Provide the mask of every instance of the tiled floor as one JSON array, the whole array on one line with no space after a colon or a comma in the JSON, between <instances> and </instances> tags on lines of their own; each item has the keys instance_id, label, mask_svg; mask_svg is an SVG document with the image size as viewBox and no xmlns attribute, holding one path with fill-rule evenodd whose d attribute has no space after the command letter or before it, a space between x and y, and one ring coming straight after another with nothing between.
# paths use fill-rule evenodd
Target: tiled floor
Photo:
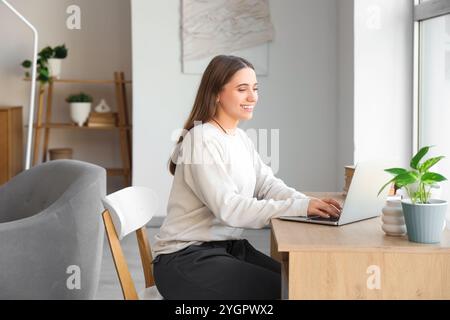
<instances>
[{"instance_id":1,"label":"tiled floor","mask_svg":"<svg viewBox=\"0 0 450 320\"><path fill-rule=\"evenodd\" d=\"M111 254L108 242L105 238L102 264L99 287L97 293L96 299L105 300L110 300L123 299L122 293L117 275L111 255ZM144 278L136 238L135 236L130 235L121 242L128 265L135 284L137 292L144 288ZM246 230L243 235L255 248L268 255L270 254L270 229L262 229L260 230ZM147 232L151 246L152 246L154 237L158 230L157 228L148 228Z\"/></svg>"}]
</instances>

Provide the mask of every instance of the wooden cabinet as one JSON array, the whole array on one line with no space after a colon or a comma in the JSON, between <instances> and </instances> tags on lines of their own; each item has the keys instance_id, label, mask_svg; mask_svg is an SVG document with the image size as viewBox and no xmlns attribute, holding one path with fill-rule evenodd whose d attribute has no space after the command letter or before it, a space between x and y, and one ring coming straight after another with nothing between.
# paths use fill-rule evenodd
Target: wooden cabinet
<instances>
[{"instance_id":1,"label":"wooden cabinet","mask_svg":"<svg viewBox=\"0 0 450 320\"><path fill-rule=\"evenodd\" d=\"M22 107L0 107L0 185L5 183L23 170L23 136L22 113Z\"/></svg>"}]
</instances>

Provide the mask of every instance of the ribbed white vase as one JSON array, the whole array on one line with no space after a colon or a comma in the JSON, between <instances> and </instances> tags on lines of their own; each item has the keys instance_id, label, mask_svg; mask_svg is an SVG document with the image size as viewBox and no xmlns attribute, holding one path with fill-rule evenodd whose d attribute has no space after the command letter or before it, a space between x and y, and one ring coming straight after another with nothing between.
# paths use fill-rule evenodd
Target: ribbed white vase
<instances>
[{"instance_id":1,"label":"ribbed white vase","mask_svg":"<svg viewBox=\"0 0 450 320\"><path fill-rule=\"evenodd\" d=\"M382 209L382 230L389 236L401 236L406 234L406 227L403 212L401 201L401 197L397 196L392 196L394 197L389 197L385 205Z\"/></svg>"}]
</instances>

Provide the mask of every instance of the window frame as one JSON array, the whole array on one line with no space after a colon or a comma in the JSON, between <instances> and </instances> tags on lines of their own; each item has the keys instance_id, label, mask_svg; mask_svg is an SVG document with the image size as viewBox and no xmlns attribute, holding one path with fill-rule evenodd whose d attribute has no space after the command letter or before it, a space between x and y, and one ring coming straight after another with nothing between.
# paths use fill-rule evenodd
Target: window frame
<instances>
[{"instance_id":1,"label":"window frame","mask_svg":"<svg viewBox=\"0 0 450 320\"><path fill-rule=\"evenodd\" d=\"M421 28L421 23L427 20L450 14L450 0L429 0L431 1L414 0L414 48L413 89L413 144L412 149L414 154L417 152L420 146L420 115L421 107L420 103L421 81L421 77L422 63L420 54L422 45Z\"/></svg>"}]
</instances>

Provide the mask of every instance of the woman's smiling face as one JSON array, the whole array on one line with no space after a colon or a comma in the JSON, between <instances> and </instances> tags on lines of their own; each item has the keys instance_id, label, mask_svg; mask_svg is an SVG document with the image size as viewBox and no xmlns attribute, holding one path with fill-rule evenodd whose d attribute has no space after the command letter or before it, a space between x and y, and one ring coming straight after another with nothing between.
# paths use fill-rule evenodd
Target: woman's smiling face
<instances>
[{"instance_id":1,"label":"woman's smiling face","mask_svg":"<svg viewBox=\"0 0 450 320\"><path fill-rule=\"evenodd\" d=\"M243 68L234 74L230 81L224 86L218 96L219 105L218 106L228 117L238 121L251 119L253 115L253 110L258 100L258 85L255 72L252 68Z\"/></svg>"}]
</instances>

